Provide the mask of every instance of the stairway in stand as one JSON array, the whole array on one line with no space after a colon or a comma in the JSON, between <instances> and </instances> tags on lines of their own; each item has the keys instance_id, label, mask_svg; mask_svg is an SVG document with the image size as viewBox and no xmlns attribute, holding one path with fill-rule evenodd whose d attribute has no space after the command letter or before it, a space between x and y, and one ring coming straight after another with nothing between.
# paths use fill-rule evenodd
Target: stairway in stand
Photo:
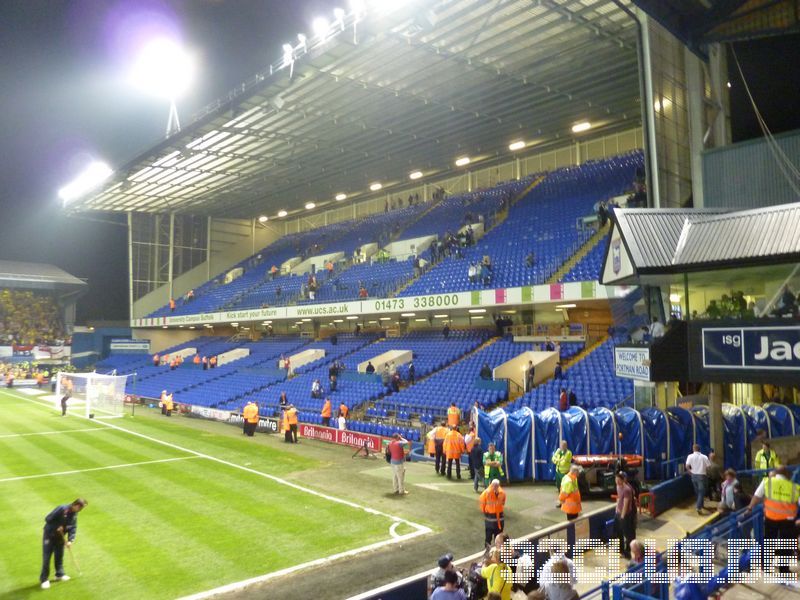
<instances>
[{"instance_id":1,"label":"stairway in stand","mask_svg":"<svg viewBox=\"0 0 800 600\"><path fill-rule=\"evenodd\" d=\"M610 222L603 227L598 229L578 250L571 258L561 265L561 267L547 280L547 284L557 283L583 258L594 248L605 239L610 229Z\"/></svg>"}]
</instances>

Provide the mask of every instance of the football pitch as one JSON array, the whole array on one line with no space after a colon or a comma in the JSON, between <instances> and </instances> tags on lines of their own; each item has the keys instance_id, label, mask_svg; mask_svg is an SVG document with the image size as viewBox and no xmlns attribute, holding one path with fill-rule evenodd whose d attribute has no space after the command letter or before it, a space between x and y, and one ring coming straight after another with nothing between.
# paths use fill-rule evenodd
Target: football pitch
<instances>
[{"instance_id":1,"label":"football pitch","mask_svg":"<svg viewBox=\"0 0 800 600\"><path fill-rule=\"evenodd\" d=\"M143 416L91 421L72 413L63 419L46 394L1 390L0 395L0 529L5 541L0 547L0 598L26 598L46 594L55 598L201 598L214 593L241 589L245 582L267 581L280 575L416 537L430 531L427 527L285 480L283 476L320 466L317 460L253 443L230 427L221 433L205 432L181 424L181 420ZM77 497L85 497L90 505L79 515L76 541L72 549L81 571L67 552L63 564L71 581L54 582L47 593L39 589L43 517L57 505L70 502Z\"/></svg>"}]
</instances>

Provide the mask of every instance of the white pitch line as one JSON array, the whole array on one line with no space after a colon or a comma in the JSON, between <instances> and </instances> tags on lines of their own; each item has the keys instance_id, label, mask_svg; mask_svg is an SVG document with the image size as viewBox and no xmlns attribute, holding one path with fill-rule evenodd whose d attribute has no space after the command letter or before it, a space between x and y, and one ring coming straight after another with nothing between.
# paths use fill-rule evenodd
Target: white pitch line
<instances>
[{"instance_id":1,"label":"white pitch line","mask_svg":"<svg viewBox=\"0 0 800 600\"><path fill-rule=\"evenodd\" d=\"M106 422L100 422L105 426L163 445L189 453L197 457L206 459L257 475L303 492L372 514L385 517L393 521L393 525L404 523L416 530L410 533L325 557L255 577L184 597L179 600L204 600L220 594L235 592L256 584L311 567L323 565L333 561L403 542L433 532L429 527L346 500L325 494L264 472L253 469L193 450ZM17 396L19 398L39 405L51 407L34 399Z\"/></svg>"},{"instance_id":2,"label":"white pitch line","mask_svg":"<svg viewBox=\"0 0 800 600\"><path fill-rule=\"evenodd\" d=\"M104 431L104 428L100 427L93 427L90 428L62 430L39 432L35 432L16 434L6 434L0 435L0 439L22 437L44 435L52 435L66 433L71 433L93 431Z\"/></svg>"},{"instance_id":3,"label":"white pitch line","mask_svg":"<svg viewBox=\"0 0 800 600\"><path fill-rule=\"evenodd\" d=\"M186 457L176 457L172 458L138 462L83 469L79 469L59 472L22 476L0 479L0 483L41 478L90 472L123 468L185 460L195 459L200 457L192 456Z\"/></svg>"}]
</instances>

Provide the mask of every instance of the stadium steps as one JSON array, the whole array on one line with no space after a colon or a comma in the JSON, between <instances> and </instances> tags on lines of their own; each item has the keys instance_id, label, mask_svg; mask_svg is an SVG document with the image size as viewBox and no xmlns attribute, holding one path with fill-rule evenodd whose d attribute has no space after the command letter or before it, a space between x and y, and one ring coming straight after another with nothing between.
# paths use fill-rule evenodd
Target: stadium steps
<instances>
[{"instance_id":1,"label":"stadium steps","mask_svg":"<svg viewBox=\"0 0 800 600\"><path fill-rule=\"evenodd\" d=\"M562 364L563 371L567 371L572 366L584 359L607 341L608 336L603 336L592 344L566 361L566 362Z\"/></svg>"},{"instance_id":2,"label":"stadium steps","mask_svg":"<svg viewBox=\"0 0 800 600\"><path fill-rule=\"evenodd\" d=\"M559 283L565 275L571 271L573 267L595 247L605 239L611 226L610 221L603 227L598 229L576 253L571 258L561 265L557 271L547 280L547 284Z\"/></svg>"}]
</instances>

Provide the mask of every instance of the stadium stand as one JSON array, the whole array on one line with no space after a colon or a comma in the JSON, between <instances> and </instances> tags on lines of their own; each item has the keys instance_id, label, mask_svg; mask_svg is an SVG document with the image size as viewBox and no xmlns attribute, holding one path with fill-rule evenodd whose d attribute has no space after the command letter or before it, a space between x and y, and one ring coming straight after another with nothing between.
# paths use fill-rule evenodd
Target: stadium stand
<instances>
[{"instance_id":1,"label":"stadium stand","mask_svg":"<svg viewBox=\"0 0 800 600\"><path fill-rule=\"evenodd\" d=\"M599 279L606 248L608 244L606 237L598 243L567 272L560 280L563 282L588 281L595 281Z\"/></svg>"},{"instance_id":2,"label":"stadium stand","mask_svg":"<svg viewBox=\"0 0 800 600\"><path fill-rule=\"evenodd\" d=\"M576 220L592 213L595 202L623 193L631 186L637 168L642 168L642 153L635 152L608 160L586 162L582 166L560 169L552 172L512 207L506 220L494 228L473 247L465 250L462 259L454 257L443 260L401 292L402 296L484 289L486 287L500 288L542 284L590 237L591 232L576 229ZM491 260L490 282L468 281L467 272L470 263L481 263L486 255ZM531 251L534 255L534 263L529 267L525 260Z\"/></svg>"},{"instance_id":3,"label":"stadium stand","mask_svg":"<svg viewBox=\"0 0 800 600\"><path fill-rule=\"evenodd\" d=\"M3 289L0 293L0 338L11 344L21 346L29 346L42 343L53 344L58 340L63 340L65 336L64 326L58 316L60 312L54 298L48 295L25 290Z\"/></svg>"}]
</instances>

